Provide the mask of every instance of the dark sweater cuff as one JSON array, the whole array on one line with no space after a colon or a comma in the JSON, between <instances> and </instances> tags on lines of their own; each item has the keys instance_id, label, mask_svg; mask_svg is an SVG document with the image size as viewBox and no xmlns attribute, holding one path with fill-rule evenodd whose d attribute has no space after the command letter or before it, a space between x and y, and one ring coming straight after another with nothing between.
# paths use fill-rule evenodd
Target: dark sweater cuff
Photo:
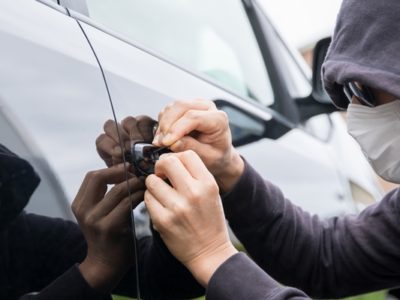
<instances>
[{"instance_id":1,"label":"dark sweater cuff","mask_svg":"<svg viewBox=\"0 0 400 300\"><path fill-rule=\"evenodd\" d=\"M246 160L242 157L244 164L244 168L243 172L241 176L232 189L224 194L221 195L222 201L225 203L223 204L231 202L236 196L239 190L240 192L247 187L248 189L249 187L249 183L251 183L251 174L256 171L254 171Z\"/></svg>"},{"instance_id":2,"label":"dark sweater cuff","mask_svg":"<svg viewBox=\"0 0 400 300\"><path fill-rule=\"evenodd\" d=\"M111 299L111 296L103 294L93 289L86 281L80 272L77 265L75 265L59 277L44 289L40 293L35 296L26 296L21 299L49 299L68 300L72 299L81 300L105 300Z\"/></svg>"},{"instance_id":3,"label":"dark sweater cuff","mask_svg":"<svg viewBox=\"0 0 400 300\"><path fill-rule=\"evenodd\" d=\"M243 174L233 189L222 197L225 215L230 225L235 227L236 224L240 224L240 227L257 224L261 224L274 216L282 203L281 203L284 198L280 189L271 183L265 180L244 160L245 165ZM243 219L244 214L246 214L246 218Z\"/></svg>"},{"instance_id":4,"label":"dark sweater cuff","mask_svg":"<svg viewBox=\"0 0 400 300\"><path fill-rule=\"evenodd\" d=\"M260 299L266 299L275 294L280 285L260 268L244 253L238 253L231 257L220 266L212 276L208 285L206 296L206 300L241 299L251 299L255 300Z\"/></svg>"},{"instance_id":5,"label":"dark sweater cuff","mask_svg":"<svg viewBox=\"0 0 400 300\"><path fill-rule=\"evenodd\" d=\"M244 299L259 300L309 300L309 297L301 291L293 288L283 286L274 280L249 258L243 253L239 253L231 257L218 268L211 278L207 289L206 300L240 300Z\"/></svg>"}]
</instances>

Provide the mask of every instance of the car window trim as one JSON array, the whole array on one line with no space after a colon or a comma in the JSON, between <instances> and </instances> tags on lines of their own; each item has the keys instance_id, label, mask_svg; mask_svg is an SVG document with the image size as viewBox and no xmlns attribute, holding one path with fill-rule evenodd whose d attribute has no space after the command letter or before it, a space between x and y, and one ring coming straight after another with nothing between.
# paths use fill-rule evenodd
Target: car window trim
<instances>
[{"instance_id":1,"label":"car window trim","mask_svg":"<svg viewBox=\"0 0 400 300\"><path fill-rule=\"evenodd\" d=\"M82 14L89 17L89 13L88 6L86 0L57 0L61 6L62 6L71 10L73 10Z\"/></svg>"},{"instance_id":2,"label":"car window trim","mask_svg":"<svg viewBox=\"0 0 400 300\"><path fill-rule=\"evenodd\" d=\"M59 1L56 2L56 0L35 0L38 2L49 7L58 11L63 14L67 15L67 11L66 8L65 8L60 5L59 6Z\"/></svg>"},{"instance_id":3,"label":"car window trim","mask_svg":"<svg viewBox=\"0 0 400 300\"><path fill-rule=\"evenodd\" d=\"M261 14L262 10L256 1L252 0L241 0L244 6L260 48L265 64L265 66L272 83L272 87L275 95L275 102L269 107L281 114L295 124L299 124L300 120L299 113L287 88L284 83L284 78L282 75L276 59L277 55L274 45L270 41L274 39L271 33L275 33L275 30L271 22L265 14ZM260 13L262 16L265 22L260 21Z\"/></svg>"}]
</instances>

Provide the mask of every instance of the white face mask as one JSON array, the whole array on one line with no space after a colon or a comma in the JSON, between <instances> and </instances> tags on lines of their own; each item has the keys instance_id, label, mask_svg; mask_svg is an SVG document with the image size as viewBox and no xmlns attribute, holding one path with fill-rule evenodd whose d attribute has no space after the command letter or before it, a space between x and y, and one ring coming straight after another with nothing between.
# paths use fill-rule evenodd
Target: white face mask
<instances>
[{"instance_id":1,"label":"white face mask","mask_svg":"<svg viewBox=\"0 0 400 300\"><path fill-rule=\"evenodd\" d=\"M372 108L358 104L350 104L347 111L348 127L349 134L355 138L360 145L363 152L378 175L389 182L400 183L400 100L395 101Z\"/></svg>"}]
</instances>

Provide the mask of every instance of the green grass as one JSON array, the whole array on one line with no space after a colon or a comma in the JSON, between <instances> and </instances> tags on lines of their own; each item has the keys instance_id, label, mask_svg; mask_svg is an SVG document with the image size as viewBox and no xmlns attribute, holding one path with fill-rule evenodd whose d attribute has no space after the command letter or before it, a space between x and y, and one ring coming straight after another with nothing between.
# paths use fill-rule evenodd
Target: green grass
<instances>
[{"instance_id":1,"label":"green grass","mask_svg":"<svg viewBox=\"0 0 400 300\"><path fill-rule=\"evenodd\" d=\"M352 297L344 298L344 300L385 300L387 297L387 292L385 289L384 291L380 291L366 294L361 295Z\"/></svg>"},{"instance_id":2,"label":"green grass","mask_svg":"<svg viewBox=\"0 0 400 300\"><path fill-rule=\"evenodd\" d=\"M115 294L112 298L114 299L112 300L135 300L135 298L124 297L120 296L115 296ZM194 300L205 300L205 297L204 296L199 298L193 299ZM368 300L370 300L369 298Z\"/></svg>"},{"instance_id":3,"label":"green grass","mask_svg":"<svg viewBox=\"0 0 400 300\"><path fill-rule=\"evenodd\" d=\"M135 300L135 298L124 297L120 296L115 296L115 294L112 298L114 299L112 300ZM204 296L199 298L193 299L194 300L205 300L205 297ZM369 298L368 300L370 300Z\"/></svg>"},{"instance_id":4,"label":"green grass","mask_svg":"<svg viewBox=\"0 0 400 300\"><path fill-rule=\"evenodd\" d=\"M345 298L342 300L385 300L387 295L387 291L377 291L379 292L375 292L367 294L351 297ZM133 300L133 298L124 297L118 296L113 296L113 300ZM205 298L204 296L199 298L193 299L194 300L205 300Z\"/></svg>"}]
</instances>

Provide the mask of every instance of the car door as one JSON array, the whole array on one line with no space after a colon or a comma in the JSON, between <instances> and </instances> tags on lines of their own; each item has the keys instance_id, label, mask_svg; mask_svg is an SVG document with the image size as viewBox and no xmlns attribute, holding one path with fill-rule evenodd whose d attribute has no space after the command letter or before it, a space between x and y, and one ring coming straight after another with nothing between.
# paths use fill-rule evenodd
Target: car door
<instances>
[{"instance_id":1,"label":"car door","mask_svg":"<svg viewBox=\"0 0 400 300\"><path fill-rule=\"evenodd\" d=\"M77 12L71 9L70 14L79 20L101 63L119 116L146 114L155 117L160 109L174 99L186 99L201 98L213 100L220 99L232 104L258 117L271 117L277 126L266 129L266 137L240 147L241 154L266 178L280 185L289 197L306 209L326 217L355 210L351 195L333 159L330 146L308 133L292 119L295 104L282 106L281 97L289 95L288 87L291 83L272 76L255 35L246 9L241 1L202 1L201 5L193 1L184 5L180 0L165 2L155 0L144 3L140 1L90 1L76 0L87 5L84 11ZM224 14L223 23L218 19ZM278 134L272 134L278 126Z\"/></svg>"},{"instance_id":2,"label":"car door","mask_svg":"<svg viewBox=\"0 0 400 300\"><path fill-rule=\"evenodd\" d=\"M67 10L51 2L45 4L30 0L17 0L0 2L0 37L1 43L0 70L0 142L33 164L43 180L28 205L28 211L46 215L73 219L69 206L86 172L93 169L104 167L95 150L95 139L102 130L103 123L112 116L103 79L96 59L78 23L67 15Z\"/></svg>"}]
</instances>

